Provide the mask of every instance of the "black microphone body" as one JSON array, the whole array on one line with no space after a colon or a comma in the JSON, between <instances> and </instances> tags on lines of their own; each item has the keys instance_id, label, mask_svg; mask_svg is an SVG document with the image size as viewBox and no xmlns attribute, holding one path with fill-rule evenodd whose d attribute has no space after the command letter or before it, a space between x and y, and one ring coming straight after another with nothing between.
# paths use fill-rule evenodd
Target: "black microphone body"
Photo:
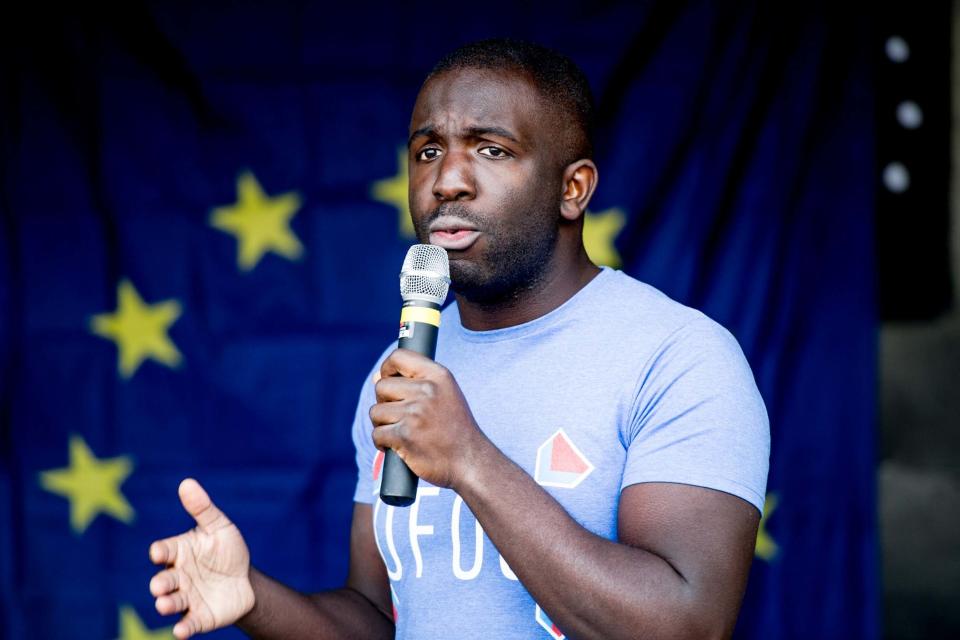
<instances>
[{"instance_id":1,"label":"black microphone body","mask_svg":"<svg viewBox=\"0 0 960 640\"><path fill-rule=\"evenodd\" d=\"M435 358L438 331L439 327L439 314L440 306L430 302L418 300L412 300L404 303L401 314L401 326L398 341L398 347L414 351L431 359ZM435 313L436 324L433 323Z\"/></svg>"},{"instance_id":2,"label":"black microphone body","mask_svg":"<svg viewBox=\"0 0 960 640\"><path fill-rule=\"evenodd\" d=\"M434 300L426 300L419 297L409 300L405 295L401 313L398 347L414 351L434 360L440 321L440 312L441 304ZM419 479L393 450L389 449L385 453L381 477L380 496L383 502L392 506L408 506L415 501ZM448 278L445 273L436 273L437 278ZM446 270L446 256L444 251L442 261ZM441 300L446 294L446 289L444 285Z\"/></svg>"},{"instance_id":3,"label":"black microphone body","mask_svg":"<svg viewBox=\"0 0 960 640\"><path fill-rule=\"evenodd\" d=\"M414 351L431 359L435 358L440 312L440 305L420 300L412 300L404 303L401 314L400 334L397 347ZM418 484L418 478L392 449L388 449L385 454L380 491L380 496L384 503L394 506L408 506L415 501ZM435 314L436 324L430 321Z\"/></svg>"}]
</instances>

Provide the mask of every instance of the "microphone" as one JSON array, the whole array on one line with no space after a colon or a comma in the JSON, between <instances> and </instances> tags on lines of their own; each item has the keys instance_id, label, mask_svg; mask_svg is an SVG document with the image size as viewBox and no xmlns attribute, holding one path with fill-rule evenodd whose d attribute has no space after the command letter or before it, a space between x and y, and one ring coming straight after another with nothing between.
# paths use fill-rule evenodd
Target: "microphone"
<instances>
[{"instance_id":1,"label":"microphone","mask_svg":"<svg viewBox=\"0 0 960 640\"><path fill-rule=\"evenodd\" d=\"M418 244L410 247L404 260L400 275L400 287L403 303L401 313L398 347L408 349L434 360L440 319L440 308L447 295L450 282L448 257L444 249L434 245ZM413 503L416 497L418 478L392 449L385 452L381 478L380 497L384 503L394 506L408 506Z\"/></svg>"}]
</instances>

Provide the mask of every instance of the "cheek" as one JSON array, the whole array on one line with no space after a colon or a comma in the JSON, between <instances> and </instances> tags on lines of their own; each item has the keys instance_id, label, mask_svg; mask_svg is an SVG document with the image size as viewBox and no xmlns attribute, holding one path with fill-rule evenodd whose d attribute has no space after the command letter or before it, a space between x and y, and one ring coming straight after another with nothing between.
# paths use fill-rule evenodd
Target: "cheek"
<instances>
[{"instance_id":1,"label":"cheek","mask_svg":"<svg viewBox=\"0 0 960 640\"><path fill-rule=\"evenodd\" d=\"M548 185L542 182L534 182L530 184L524 184L515 189L504 194L505 210L509 212L509 219L505 220L513 229L527 233L535 231L540 232L558 223L557 219L559 215L559 198L553 198Z\"/></svg>"},{"instance_id":2,"label":"cheek","mask_svg":"<svg viewBox=\"0 0 960 640\"><path fill-rule=\"evenodd\" d=\"M484 171L484 175L478 176L478 187L483 192L479 194L486 207L492 209L491 213L495 213L498 220L506 218L524 218L529 210L540 205L547 194L542 185L524 166L509 166L505 162L503 166L492 167ZM511 220L511 224L516 224L517 220Z\"/></svg>"},{"instance_id":3,"label":"cheek","mask_svg":"<svg viewBox=\"0 0 960 640\"><path fill-rule=\"evenodd\" d=\"M423 170L417 175L411 175L409 179L408 188L408 200L410 208L410 212L414 222L426 216L437 204L432 191L433 181Z\"/></svg>"},{"instance_id":4,"label":"cheek","mask_svg":"<svg viewBox=\"0 0 960 640\"><path fill-rule=\"evenodd\" d=\"M418 170L410 173L408 180L408 191L411 202L416 202L424 198L424 195L430 196L431 190L431 182L425 170Z\"/></svg>"}]
</instances>

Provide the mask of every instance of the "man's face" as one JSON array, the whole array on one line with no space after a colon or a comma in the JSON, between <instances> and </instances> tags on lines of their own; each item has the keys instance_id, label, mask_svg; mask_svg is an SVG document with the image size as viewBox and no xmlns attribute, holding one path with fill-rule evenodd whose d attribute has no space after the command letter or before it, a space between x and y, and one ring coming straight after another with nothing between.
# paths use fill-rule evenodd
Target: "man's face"
<instances>
[{"instance_id":1,"label":"man's face","mask_svg":"<svg viewBox=\"0 0 960 640\"><path fill-rule=\"evenodd\" d=\"M534 86L518 73L465 69L445 72L431 79L420 92L411 119L409 152L411 213L419 242L439 245L448 250L453 290L474 302L499 302L522 290L536 286L545 273L557 241L563 170L556 161L558 140L554 132L564 125L557 122L556 110L547 108Z\"/></svg>"}]
</instances>

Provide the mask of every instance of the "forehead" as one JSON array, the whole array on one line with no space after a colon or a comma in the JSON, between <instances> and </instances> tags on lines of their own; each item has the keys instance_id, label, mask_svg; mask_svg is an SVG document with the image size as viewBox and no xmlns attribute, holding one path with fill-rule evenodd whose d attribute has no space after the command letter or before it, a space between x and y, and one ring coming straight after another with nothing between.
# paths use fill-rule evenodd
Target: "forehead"
<instances>
[{"instance_id":1,"label":"forehead","mask_svg":"<svg viewBox=\"0 0 960 640\"><path fill-rule=\"evenodd\" d=\"M451 69L430 79L422 88L415 103L410 125L410 132L429 126L442 135L454 135L458 132L473 127L500 127L505 128L526 139L536 136L545 119L546 104L531 81L516 71L473 69Z\"/></svg>"}]
</instances>

